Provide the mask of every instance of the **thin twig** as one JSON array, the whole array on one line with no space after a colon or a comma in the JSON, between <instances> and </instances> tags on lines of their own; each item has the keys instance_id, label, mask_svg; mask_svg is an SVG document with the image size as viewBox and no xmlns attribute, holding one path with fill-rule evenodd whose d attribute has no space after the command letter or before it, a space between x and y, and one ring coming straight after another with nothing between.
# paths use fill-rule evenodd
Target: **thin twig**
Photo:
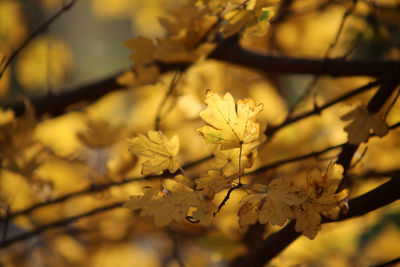
<instances>
[{"instance_id":1,"label":"thin twig","mask_svg":"<svg viewBox=\"0 0 400 267\"><path fill-rule=\"evenodd\" d=\"M238 183L238 184L230 188L227 193L223 200L218 207L217 211L213 213L214 218L218 213L219 213L222 208L226 203L229 199L232 192L237 189L241 188L243 185L240 183Z\"/></svg>"},{"instance_id":2,"label":"thin twig","mask_svg":"<svg viewBox=\"0 0 400 267\"><path fill-rule=\"evenodd\" d=\"M16 242L25 240L32 237L37 235L49 229L64 226L72 223L82 218L86 217L102 212L110 210L121 207L122 209L123 202L118 202L112 204L91 210L91 211L67 218L61 219L51 223L42 225L34 230L29 232L23 233L15 236L9 239L0 242L0 248L4 248Z\"/></svg>"},{"instance_id":3,"label":"thin twig","mask_svg":"<svg viewBox=\"0 0 400 267\"><path fill-rule=\"evenodd\" d=\"M323 58L327 60L332 50L337 44L342 32L343 32L344 25L347 19L353 12L355 8L357 1L358 0L355 0L351 6L344 14L341 20L341 22L337 31L335 37L333 41L329 46L326 51ZM298 104L304 100L308 95L315 91L315 87L320 77L320 75L315 75L313 79L306 87L307 88L303 90L303 95L299 97L290 109L287 116L289 118L296 108ZM314 105L315 109L318 109L315 101L316 93L313 93L314 97ZM346 59L346 56L343 56L342 59Z\"/></svg>"},{"instance_id":4,"label":"thin twig","mask_svg":"<svg viewBox=\"0 0 400 267\"><path fill-rule=\"evenodd\" d=\"M350 169L352 169L356 167L361 161L365 155L368 149L368 146L366 146L360 156L350 167Z\"/></svg>"},{"instance_id":5,"label":"thin twig","mask_svg":"<svg viewBox=\"0 0 400 267\"><path fill-rule=\"evenodd\" d=\"M285 159L269 164L260 167L253 171L244 174L241 176L248 176L252 175L259 174L268 170L290 163L300 161L305 159L310 158L316 157L320 155L335 149L341 148L347 144L348 143L344 143L337 145L326 148L319 151L317 151L294 157Z\"/></svg>"},{"instance_id":6,"label":"thin twig","mask_svg":"<svg viewBox=\"0 0 400 267\"><path fill-rule=\"evenodd\" d=\"M338 42L342 32L344 28L345 23L348 18L354 11L358 0L353 0L352 4L349 9L345 11L344 15L342 17L341 22L340 24L334 40L330 45L327 50L325 54L324 58L328 58L330 53L331 53L332 49L336 46Z\"/></svg>"},{"instance_id":7,"label":"thin twig","mask_svg":"<svg viewBox=\"0 0 400 267\"><path fill-rule=\"evenodd\" d=\"M44 31L56 20L64 13L72 7L78 0L72 0L67 4L65 5L56 13L29 35L25 41L10 55L5 62L3 67L0 72L0 80L3 75L5 71L7 68L16 57L31 41L41 33Z\"/></svg>"},{"instance_id":8,"label":"thin twig","mask_svg":"<svg viewBox=\"0 0 400 267\"><path fill-rule=\"evenodd\" d=\"M177 71L173 77L170 83L168 90L165 95L163 99L159 105L156 113L155 125L155 129L156 131L160 130L160 122L162 118L161 119L161 114L162 110L166 103L169 97L173 92L182 75L182 72L178 71Z\"/></svg>"},{"instance_id":9,"label":"thin twig","mask_svg":"<svg viewBox=\"0 0 400 267\"><path fill-rule=\"evenodd\" d=\"M373 88L377 86L382 83L382 80L376 80L356 89L353 90L335 99L334 99L319 107L317 107L310 111L291 118L287 118L283 123L277 126L272 126L268 128L267 129L265 133L267 136L271 136L277 131L293 123L310 116L319 114L324 110L338 103L355 96Z\"/></svg>"},{"instance_id":10,"label":"thin twig","mask_svg":"<svg viewBox=\"0 0 400 267\"><path fill-rule=\"evenodd\" d=\"M384 115L384 119L385 121L389 113L397 101L400 95L400 91L399 89L395 97L392 102L391 102Z\"/></svg>"}]
</instances>

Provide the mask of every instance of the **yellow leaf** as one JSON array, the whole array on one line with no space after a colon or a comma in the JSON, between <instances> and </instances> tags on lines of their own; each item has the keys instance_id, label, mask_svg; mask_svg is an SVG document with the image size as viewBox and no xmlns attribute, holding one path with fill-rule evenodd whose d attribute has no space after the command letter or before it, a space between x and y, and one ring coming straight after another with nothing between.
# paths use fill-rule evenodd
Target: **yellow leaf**
<instances>
[{"instance_id":1,"label":"yellow leaf","mask_svg":"<svg viewBox=\"0 0 400 267\"><path fill-rule=\"evenodd\" d=\"M229 176L234 175L239 173L239 162L240 148L236 148L227 150L221 150L219 145L214 148L212 152L215 156L215 161L217 165L223 172L224 176ZM257 156L257 150L258 146L266 140L266 137L263 133L258 140L254 142L247 144L243 144L242 147L240 163L240 169L241 167L240 173L243 173L244 169L252 167L253 163Z\"/></svg>"},{"instance_id":2,"label":"yellow leaf","mask_svg":"<svg viewBox=\"0 0 400 267\"><path fill-rule=\"evenodd\" d=\"M236 106L230 93L226 93L223 99L216 93L210 90L207 91L205 101L207 108L199 113L200 117L209 124L198 129L197 132L204 137L209 143L216 144L220 144L222 150L235 148L239 148L244 144L254 143L259 137L260 124L255 122L256 115L260 113L263 108L263 104L256 105L255 101L251 99L247 99L239 100Z\"/></svg>"},{"instance_id":3,"label":"yellow leaf","mask_svg":"<svg viewBox=\"0 0 400 267\"><path fill-rule=\"evenodd\" d=\"M311 239L315 237L321 227L321 214L332 219L336 219L339 214L341 208L344 200L348 197L349 191L345 189L337 193L336 192L340 184L343 177L343 167L338 164L330 164L324 174L317 168L313 168L310 172L307 179L308 190L308 196L307 201L301 204L300 207L295 210L296 223L295 230L302 233Z\"/></svg>"},{"instance_id":4,"label":"yellow leaf","mask_svg":"<svg viewBox=\"0 0 400 267\"><path fill-rule=\"evenodd\" d=\"M222 27L220 31L222 32L225 38L237 33L244 29L245 29L245 35L253 34L257 36L262 36L266 34L269 27L269 21L274 15L275 5L277 1L265 0L253 0L251 1L247 1L243 8L243 1L230 1L233 2L239 2L233 4L240 4L240 6L226 13L225 17L223 18L229 22L226 25Z\"/></svg>"},{"instance_id":5,"label":"yellow leaf","mask_svg":"<svg viewBox=\"0 0 400 267\"><path fill-rule=\"evenodd\" d=\"M156 227L161 227L170 224L172 221L183 222L189 214L189 208L195 208L196 210L193 215L199 215L202 217L194 219L200 219L203 224L207 225L210 221L212 214L215 209L214 205L212 205L209 198L200 191L195 191L184 185L171 180L168 184L164 185L162 190L149 187L143 187L143 191L144 195L140 196L131 196L129 200L123 205L126 207L133 210L142 209L140 216L153 216Z\"/></svg>"},{"instance_id":6,"label":"yellow leaf","mask_svg":"<svg viewBox=\"0 0 400 267\"><path fill-rule=\"evenodd\" d=\"M282 178L283 179L276 179L272 180L268 186L269 190L266 196L264 205L262 207L259 218L260 223L266 223L268 222L272 224L282 226L285 222L287 218L292 218L294 214L293 213L292 207L297 205L304 201L306 195L304 190L295 185L294 183Z\"/></svg>"},{"instance_id":7,"label":"yellow leaf","mask_svg":"<svg viewBox=\"0 0 400 267\"><path fill-rule=\"evenodd\" d=\"M264 196L259 194L251 194L240 201L242 201L246 202L241 206L238 213L239 219L238 223L241 228L245 227L249 225L254 224L257 222L260 210L260 206L263 206Z\"/></svg>"},{"instance_id":8,"label":"yellow leaf","mask_svg":"<svg viewBox=\"0 0 400 267\"><path fill-rule=\"evenodd\" d=\"M195 54L191 51L183 44L177 40L166 39L164 38L159 38L158 40L157 38L158 44L155 56L163 62L191 62L196 60L197 58Z\"/></svg>"},{"instance_id":9,"label":"yellow leaf","mask_svg":"<svg viewBox=\"0 0 400 267\"><path fill-rule=\"evenodd\" d=\"M215 14L216 14L222 10L225 9L228 0L203 0L202 2L206 5L207 5L210 10Z\"/></svg>"},{"instance_id":10,"label":"yellow leaf","mask_svg":"<svg viewBox=\"0 0 400 267\"><path fill-rule=\"evenodd\" d=\"M257 220L253 221L255 215L259 221L264 224L268 222L272 224L282 226L285 222L287 218L293 218L294 216L293 208L306 200L306 191L300 188L293 183L283 178L271 180L268 186L256 185L249 186L250 189L256 192L256 194L251 194L243 199L239 202L244 203L238 214L240 218L239 223L241 227L246 226L251 223L255 223Z\"/></svg>"},{"instance_id":11,"label":"yellow leaf","mask_svg":"<svg viewBox=\"0 0 400 267\"><path fill-rule=\"evenodd\" d=\"M179 168L179 164L175 158L179 150L179 140L178 136L175 136L170 140L163 134L161 132L153 131L148 131L148 137L139 133L137 137L128 139L129 151L134 154L139 156L143 156L150 159L142 164L142 174L146 175L155 174L160 175L164 170L168 169L172 174Z\"/></svg>"},{"instance_id":12,"label":"yellow leaf","mask_svg":"<svg viewBox=\"0 0 400 267\"><path fill-rule=\"evenodd\" d=\"M257 193L245 197L239 202L244 203L240 209L238 214L240 218L239 223L241 227L256 223L258 221L263 224L268 222L272 224L281 226L285 223L286 219L296 219L295 230L302 233L311 239L315 237L321 227L321 214L332 219L336 219L346 198L350 192L346 189L336 193L343 176L343 167L338 164L330 164L324 174L316 167L311 170L307 179L307 188L300 187L282 178L272 180L267 187L261 185L247 186L250 189Z\"/></svg>"},{"instance_id":13,"label":"yellow leaf","mask_svg":"<svg viewBox=\"0 0 400 267\"><path fill-rule=\"evenodd\" d=\"M371 131L377 135L381 137L385 136L388 132L388 126L384 119L378 114L369 112L366 107L360 106L346 114L340 118L346 121L352 121L344 129L348 134L348 139L349 143L355 145L364 142L368 141Z\"/></svg>"},{"instance_id":14,"label":"yellow leaf","mask_svg":"<svg viewBox=\"0 0 400 267\"><path fill-rule=\"evenodd\" d=\"M228 177L223 175L220 171L210 170L207 175L207 176L196 179L197 189L202 190L206 192L213 191L211 192L217 193L227 188L229 188L236 177Z\"/></svg>"},{"instance_id":15,"label":"yellow leaf","mask_svg":"<svg viewBox=\"0 0 400 267\"><path fill-rule=\"evenodd\" d=\"M129 58L134 61L135 66L140 65L148 64L154 62L155 45L152 39L140 36L140 37L132 39L130 39L124 42L124 45L128 48L134 51L134 54Z\"/></svg>"}]
</instances>

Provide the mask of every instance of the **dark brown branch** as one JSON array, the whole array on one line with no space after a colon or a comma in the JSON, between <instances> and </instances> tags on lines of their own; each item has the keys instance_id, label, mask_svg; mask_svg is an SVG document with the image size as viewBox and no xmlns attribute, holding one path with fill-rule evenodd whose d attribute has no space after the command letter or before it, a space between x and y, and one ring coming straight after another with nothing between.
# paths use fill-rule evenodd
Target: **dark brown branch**
<instances>
[{"instance_id":1,"label":"dark brown branch","mask_svg":"<svg viewBox=\"0 0 400 267\"><path fill-rule=\"evenodd\" d=\"M252 267L263 266L273 258L281 252L290 244L298 238L301 234L295 231L294 226L296 222L292 221L279 231L271 235L265 240L261 244L258 248L254 249L244 258L238 259L231 264L233 266L254 266ZM394 177L392 180L361 196L349 200L349 209L348 213L340 216L338 221L341 221L363 215L387 205L399 199L400 199L400 190L397 189L400 187L400 177ZM324 219L322 223L332 222L332 220Z\"/></svg>"},{"instance_id":2,"label":"dark brown branch","mask_svg":"<svg viewBox=\"0 0 400 267\"><path fill-rule=\"evenodd\" d=\"M399 61L369 60L357 60L347 61L343 59L319 59L301 58L289 57L281 55L274 55L260 54L244 50L238 43L227 39L225 43L217 48L210 56L211 58L255 69L262 72L288 74L312 74L338 76L367 76L376 77L384 75L394 70Z\"/></svg>"},{"instance_id":3,"label":"dark brown branch","mask_svg":"<svg viewBox=\"0 0 400 267\"><path fill-rule=\"evenodd\" d=\"M41 226L30 232L23 233L9 239L0 242L0 249L7 247L19 241L22 241L32 237L38 235L47 230L53 228L65 226L74 222L82 218L90 216L99 213L117 208L122 207L123 203L121 201L116 203L112 204L91 210L91 211L74 216L65 219L61 219L57 221L47 224Z\"/></svg>"},{"instance_id":4,"label":"dark brown branch","mask_svg":"<svg viewBox=\"0 0 400 267\"><path fill-rule=\"evenodd\" d=\"M258 54L244 50L236 43L234 38L226 40L223 40L216 50L208 58L215 59L247 67L256 69L263 72L269 72L285 74L312 74L340 76L380 76L391 72L399 62L395 61L371 60L360 60L346 61L342 59L318 59L296 58L279 55L264 55ZM83 101L93 101L110 92L123 88L117 83L116 79L120 73L118 73L102 80L72 89L63 89L61 93L54 96L43 96L31 99L31 102L36 111L37 117L45 114L56 116L64 113L67 107L73 104ZM159 68L161 73L172 70L183 69L190 65L187 63L180 63L168 64L157 62ZM17 116L23 115L24 109L24 105L20 102L14 102L14 103L2 105L3 109L10 109L14 110Z\"/></svg>"},{"instance_id":5,"label":"dark brown branch","mask_svg":"<svg viewBox=\"0 0 400 267\"><path fill-rule=\"evenodd\" d=\"M386 267L393 266L398 263L400 263L400 257L397 258L390 261L375 265L371 266L372 267Z\"/></svg>"},{"instance_id":6,"label":"dark brown branch","mask_svg":"<svg viewBox=\"0 0 400 267\"><path fill-rule=\"evenodd\" d=\"M41 33L45 31L48 27L64 13L72 7L78 0L71 0L68 4L64 5L58 12L51 17L38 28L30 34L24 42L4 61L4 66L2 63L0 66L2 68L0 72L0 79L1 79L4 73L7 68L21 51L35 38Z\"/></svg>"},{"instance_id":7,"label":"dark brown branch","mask_svg":"<svg viewBox=\"0 0 400 267\"><path fill-rule=\"evenodd\" d=\"M64 114L66 111L67 107L80 102L90 102L98 99L108 93L123 88L123 87L116 82L116 77L122 73L118 73L102 80L77 87L73 89L62 89L60 94L53 94L36 97L30 99L32 105L35 111L36 116L40 117L45 114L53 116L58 116ZM17 117L22 116L25 111L25 107L24 103L20 101L17 101L9 104L2 105L2 108L7 109L12 109Z\"/></svg>"},{"instance_id":8,"label":"dark brown branch","mask_svg":"<svg viewBox=\"0 0 400 267\"><path fill-rule=\"evenodd\" d=\"M45 114L52 116L58 116L64 114L69 106L82 102L90 103L111 92L125 88L117 82L117 77L123 73L119 72L101 80L74 88L68 88L60 89L61 93L41 96L37 97L33 97L30 101L35 111L36 116L39 117ZM19 101L16 101L11 103L2 105L2 109L9 109L13 110L16 116L22 116L25 111L25 106L23 102ZM189 65L181 64L169 64L157 63L161 73L182 68Z\"/></svg>"}]
</instances>

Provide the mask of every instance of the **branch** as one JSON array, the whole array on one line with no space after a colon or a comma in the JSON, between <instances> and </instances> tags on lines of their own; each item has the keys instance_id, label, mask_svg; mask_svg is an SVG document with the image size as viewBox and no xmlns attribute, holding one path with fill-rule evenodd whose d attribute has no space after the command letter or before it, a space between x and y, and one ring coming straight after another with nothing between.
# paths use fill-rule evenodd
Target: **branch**
<instances>
[{"instance_id":1,"label":"branch","mask_svg":"<svg viewBox=\"0 0 400 267\"><path fill-rule=\"evenodd\" d=\"M1 219L0 223L5 222L16 217L20 216L25 215L37 209L54 204L63 202L72 198L104 190L109 189L110 187L123 185L129 183L139 181L166 178L170 177L170 173L166 173L158 176L146 176L129 178L122 181L115 181L105 184L95 186L91 186L85 189L68 194L62 196L48 201L39 203L25 209L11 213L8 213L7 216ZM190 168L202 163L212 158L212 156L208 156L199 160L189 163L181 168L187 169L191 169Z\"/></svg>"},{"instance_id":2,"label":"branch","mask_svg":"<svg viewBox=\"0 0 400 267\"><path fill-rule=\"evenodd\" d=\"M374 113L378 112L388 99L395 90L400 83L400 68L398 64L395 70L385 77L384 81L379 89L368 103L367 108L370 113ZM359 145L346 144L343 149L338 158L336 163L340 164L343 166L345 174L349 168L354 154L358 148ZM343 185L348 183L346 176L343 180Z\"/></svg>"},{"instance_id":3,"label":"branch","mask_svg":"<svg viewBox=\"0 0 400 267\"><path fill-rule=\"evenodd\" d=\"M275 132L293 123L308 117L311 116L320 114L321 112L322 111L338 103L348 99L362 93L375 87L382 83L382 80L377 80L372 82L371 82L359 88L353 90L339 97L328 102L322 106L320 107L314 106L316 107L312 110L291 118L287 118L283 123L277 126L272 126L267 128L265 132L266 135L271 137Z\"/></svg>"},{"instance_id":4,"label":"branch","mask_svg":"<svg viewBox=\"0 0 400 267\"><path fill-rule=\"evenodd\" d=\"M376 77L384 75L393 71L396 65L400 63L399 61L369 60L355 60L347 61L341 58L337 59L315 59L290 57L282 55L261 54L248 51L241 48L239 44L228 38L223 45L218 46L216 50L209 56L211 58L246 67L255 69L262 72L286 74L312 74L338 76L367 76Z\"/></svg>"},{"instance_id":5,"label":"branch","mask_svg":"<svg viewBox=\"0 0 400 267\"><path fill-rule=\"evenodd\" d=\"M94 209L94 210L64 219L59 220L48 224L43 225L30 232L23 233L15 236L12 238L4 240L0 243L0 249L7 247L19 241L22 241L37 235L49 229L68 225L82 218L90 216L99 213L109 210L111 210L115 208L122 207L123 202L118 202L109 205Z\"/></svg>"},{"instance_id":6,"label":"branch","mask_svg":"<svg viewBox=\"0 0 400 267\"><path fill-rule=\"evenodd\" d=\"M295 231L294 226L296 222L292 221L279 231L270 235L266 240L264 240L258 248L252 250L245 258L237 259L230 264L233 266L263 266L285 249L290 244L298 238L301 234ZM388 182L361 196L349 200L349 210L347 214L341 215L337 221L341 221L363 215L389 204L399 199L400 199L400 190L397 189L400 187L400 177L398 176ZM332 222L334 221L324 218L322 222L325 223Z\"/></svg>"},{"instance_id":7,"label":"branch","mask_svg":"<svg viewBox=\"0 0 400 267\"><path fill-rule=\"evenodd\" d=\"M398 189L400 185L400 177L393 177L393 179L373 190L359 197L349 200L349 210L347 214L340 216L337 221L341 221L363 215L400 199L400 191ZM234 266L262 266L278 254L297 238L301 234L294 231L294 220L278 232L271 235L264 241L261 246L251 252L244 260L232 262ZM64 219L40 226L36 230L18 235L12 238L0 242L0 248L4 248L9 246L16 242L25 240L29 238L37 235L47 230L58 227L67 225L80 219L86 217L102 212L116 208L121 207L122 202L118 202L109 205L94 209L94 210ZM322 223L333 222L332 220L324 218Z\"/></svg>"},{"instance_id":8,"label":"branch","mask_svg":"<svg viewBox=\"0 0 400 267\"><path fill-rule=\"evenodd\" d=\"M4 65L2 64L1 63L0 67L3 66L3 67L0 72L0 79L1 79L4 73L7 68L20 52L35 38L41 33L44 31L56 20L64 13L72 7L78 0L71 0L68 4L64 5L58 12L51 17L38 28L30 34L24 42L12 53L10 57L9 57L4 61Z\"/></svg>"},{"instance_id":9,"label":"branch","mask_svg":"<svg viewBox=\"0 0 400 267\"><path fill-rule=\"evenodd\" d=\"M222 41L214 52L209 55L209 58L223 61L266 72L285 74L323 74L335 76L357 76L361 75L366 76L380 76L386 73L390 73L400 61L364 60L360 60L346 61L342 59L318 59L296 58L279 55L266 55L258 54L244 50L236 43L234 38L230 38ZM45 114L56 116L63 114L68 106L83 101L93 101L110 92L116 90L124 88L117 83L116 79L122 72L99 81L72 89L64 89L60 90L62 93L52 96L43 96L30 99L31 102L36 111L37 117ZM173 63L169 64L158 62L156 64L162 73L172 70L187 68L191 64L187 63ZM19 116L23 115L25 108L20 101L7 104L1 106L5 109L12 109Z\"/></svg>"},{"instance_id":10,"label":"branch","mask_svg":"<svg viewBox=\"0 0 400 267\"><path fill-rule=\"evenodd\" d=\"M347 144L348 143L345 143L333 146L321 150L290 158L281 160L267 165L262 166L253 171L243 174L243 176L247 176L252 175L259 174L266 171L280 166L286 164L298 161L309 158L316 157L329 151L336 149L341 148Z\"/></svg>"},{"instance_id":11,"label":"branch","mask_svg":"<svg viewBox=\"0 0 400 267\"><path fill-rule=\"evenodd\" d=\"M371 266L372 267L383 267L394 266L394 264L400 263L400 257L397 258L390 261L375 265Z\"/></svg>"},{"instance_id":12,"label":"branch","mask_svg":"<svg viewBox=\"0 0 400 267\"><path fill-rule=\"evenodd\" d=\"M159 176L149 176L129 178L119 182L112 182L107 184L103 184L95 187L90 187L86 189L68 194L65 195L46 202L39 203L25 209L8 214L8 215L0 220L0 223L14 218L20 216L25 215L39 208L54 204L63 202L72 198L102 190L105 190L111 187L125 184L137 181L148 180L159 178L169 178L169 173ZM343 147L348 143L344 143L338 145L332 146L321 150L290 158L281 160L267 165L262 166L255 170L244 174L241 176L248 176L258 174L270 169L278 167L282 165L298 161L309 158L316 157L329 151ZM214 158L215 156L211 155L195 161L186 164L181 168L185 169L189 169L197 165ZM389 127L389 131L400 127L400 122Z\"/></svg>"},{"instance_id":13,"label":"branch","mask_svg":"<svg viewBox=\"0 0 400 267\"><path fill-rule=\"evenodd\" d=\"M400 192L398 189L400 185L399 177L397 177L377 189L371 191L371 196L366 194L349 202L350 211L344 216L339 220L361 215L390 203L400 198ZM300 234L295 233L293 221L278 232L273 234L262 243L260 249L254 251L247 255L244 262L236 266L261 266L276 256L296 239ZM369 102L367 108L369 112L377 112L384 104L400 83L400 69L398 66L393 72L386 76L381 86ZM336 163L341 164L344 169L344 173L348 172L352 158L359 145L353 145L346 143L338 157ZM350 182L345 174L341 187ZM371 206L367 205L368 201L374 202Z\"/></svg>"}]
</instances>

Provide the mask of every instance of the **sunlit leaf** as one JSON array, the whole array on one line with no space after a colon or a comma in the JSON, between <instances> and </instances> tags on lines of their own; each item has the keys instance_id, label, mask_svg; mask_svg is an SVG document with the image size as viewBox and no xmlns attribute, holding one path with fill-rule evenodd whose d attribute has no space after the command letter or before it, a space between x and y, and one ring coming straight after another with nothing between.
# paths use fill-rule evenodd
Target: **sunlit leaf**
<instances>
[{"instance_id":1,"label":"sunlit leaf","mask_svg":"<svg viewBox=\"0 0 400 267\"><path fill-rule=\"evenodd\" d=\"M199 115L203 120L209 124L198 129L197 132L205 138L209 142L215 144L221 144L221 149L226 149L239 148L243 144L248 144L256 141L259 137L260 124L255 122L255 120L258 113L262 111L263 105L261 104L256 105L255 101L250 99L238 100L237 107L230 93L226 93L223 99L216 93L210 90L207 91L205 101L207 108L199 113Z\"/></svg>"},{"instance_id":2,"label":"sunlit leaf","mask_svg":"<svg viewBox=\"0 0 400 267\"><path fill-rule=\"evenodd\" d=\"M132 138L128 140L129 147L129 151L134 154L139 156L143 156L150 159L142 164L142 174L146 175L153 174L161 174L164 170L168 169L172 173L176 172L179 167L179 165L175 157L179 150L179 140L178 136L175 136L170 140L163 134L161 132L153 131L149 131L147 136L140 134L136 137Z\"/></svg>"}]
</instances>

